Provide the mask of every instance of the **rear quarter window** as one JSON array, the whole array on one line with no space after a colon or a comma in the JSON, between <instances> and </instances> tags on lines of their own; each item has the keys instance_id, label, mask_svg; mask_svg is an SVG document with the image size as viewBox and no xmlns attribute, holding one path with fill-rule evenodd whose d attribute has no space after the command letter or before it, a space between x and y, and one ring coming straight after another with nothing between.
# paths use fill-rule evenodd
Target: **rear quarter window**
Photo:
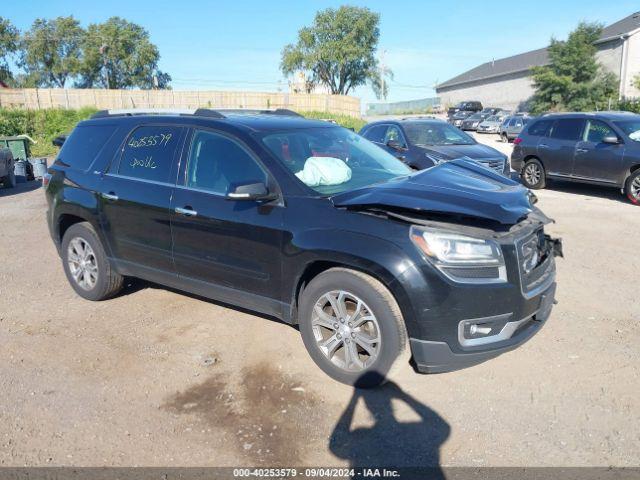
<instances>
[{"instance_id":1,"label":"rear quarter window","mask_svg":"<svg viewBox=\"0 0 640 480\"><path fill-rule=\"evenodd\" d=\"M174 159L183 127L156 125L150 126L141 126L135 129L126 140L122 153L117 173L124 176L165 183L169 182L174 163Z\"/></svg>"},{"instance_id":2,"label":"rear quarter window","mask_svg":"<svg viewBox=\"0 0 640 480\"><path fill-rule=\"evenodd\" d=\"M99 153L116 131L117 126L112 124L106 125L89 125L77 126L63 144L62 148L57 157L56 162L74 169L85 171L89 169Z\"/></svg>"},{"instance_id":3,"label":"rear quarter window","mask_svg":"<svg viewBox=\"0 0 640 480\"><path fill-rule=\"evenodd\" d=\"M528 129L528 134L534 136L546 136L548 133L550 128L553 123L553 120L538 120L540 121L533 122Z\"/></svg>"},{"instance_id":4,"label":"rear quarter window","mask_svg":"<svg viewBox=\"0 0 640 480\"><path fill-rule=\"evenodd\" d=\"M550 136L557 139L577 141L581 136L585 120L577 118L569 118L567 119L560 119L556 121L551 130Z\"/></svg>"}]
</instances>

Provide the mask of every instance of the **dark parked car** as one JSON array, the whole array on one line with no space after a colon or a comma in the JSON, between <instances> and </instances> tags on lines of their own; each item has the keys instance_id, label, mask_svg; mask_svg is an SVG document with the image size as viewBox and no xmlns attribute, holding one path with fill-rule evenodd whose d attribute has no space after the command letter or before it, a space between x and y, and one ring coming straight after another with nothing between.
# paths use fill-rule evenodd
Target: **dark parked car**
<instances>
[{"instance_id":1,"label":"dark parked car","mask_svg":"<svg viewBox=\"0 0 640 480\"><path fill-rule=\"evenodd\" d=\"M481 111L483 107L480 101L463 101L453 107L450 107L447 112L447 116L450 118L455 114L459 112L469 112L473 113Z\"/></svg>"},{"instance_id":2,"label":"dark parked car","mask_svg":"<svg viewBox=\"0 0 640 480\"><path fill-rule=\"evenodd\" d=\"M466 119L475 114L474 112L468 111L461 111L456 113L448 119L448 122L458 128L462 128L462 124Z\"/></svg>"},{"instance_id":3,"label":"dark parked car","mask_svg":"<svg viewBox=\"0 0 640 480\"><path fill-rule=\"evenodd\" d=\"M633 204L640 205L640 115L622 112L601 112L595 113L551 114L542 117L531 123L514 142L514 149L511 157L513 168L520 173L524 184L533 189L544 188L547 179L558 179L605 185L621 188Z\"/></svg>"},{"instance_id":4,"label":"dark parked car","mask_svg":"<svg viewBox=\"0 0 640 480\"><path fill-rule=\"evenodd\" d=\"M362 136L375 143L414 169L421 170L458 158L465 157L473 160L505 176L510 176L510 168L508 157L494 148L478 143L474 138L441 120L431 119L409 119L373 122L364 126L360 132Z\"/></svg>"},{"instance_id":5,"label":"dark parked car","mask_svg":"<svg viewBox=\"0 0 640 480\"><path fill-rule=\"evenodd\" d=\"M555 254L560 253L560 243L543 233L548 218L532 204L528 189L469 160L456 160L423 172L412 172L405 164L357 134L328 122L307 120L287 111L236 113L208 110L152 114L133 111L98 112L92 119L79 123L65 142L46 178L49 228L71 286L83 298L96 301L108 298L120 291L124 276L137 277L270 315L298 326L311 358L332 378L352 385L371 386L380 382L408 344L418 372L442 372L476 364L519 346L540 330L550 314L555 294ZM247 329L247 325L229 324L228 328Z\"/></svg>"},{"instance_id":6,"label":"dark parked car","mask_svg":"<svg viewBox=\"0 0 640 480\"><path fill-rule=\"evenodd\" d=\"M473 131L477 130L479 125L487 118L492 115L489 113L478 112L463 120L460 127L463 130L469 131Z\"/></svg>"}]
</instances>

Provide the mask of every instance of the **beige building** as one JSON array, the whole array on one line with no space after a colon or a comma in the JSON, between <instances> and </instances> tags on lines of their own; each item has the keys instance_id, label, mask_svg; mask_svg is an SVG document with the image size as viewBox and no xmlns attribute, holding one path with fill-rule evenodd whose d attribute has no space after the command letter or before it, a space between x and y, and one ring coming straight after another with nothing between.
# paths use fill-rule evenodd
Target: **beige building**
<instances>
[{"instance_id":1,"label":"beige building","mask_svg":"<svg viewBox=\"0 0 640 480\"><path fill-rule=\"evenodd\" d=\"M530 67L546 65L548 61L547 49L543 48L485 63L461 74L438 85L436 91L443 105L452 105L464 100L479 100L486 106L492 106L510 109L522 109L534 92L530 75ZM605 69L614 73L619 78L619 96L624 97L640 97L640 91L632 85L634 77L640 74L640 11L604 28L600 39L596 42L598 60Z\"/></svg>"}]
</instances>

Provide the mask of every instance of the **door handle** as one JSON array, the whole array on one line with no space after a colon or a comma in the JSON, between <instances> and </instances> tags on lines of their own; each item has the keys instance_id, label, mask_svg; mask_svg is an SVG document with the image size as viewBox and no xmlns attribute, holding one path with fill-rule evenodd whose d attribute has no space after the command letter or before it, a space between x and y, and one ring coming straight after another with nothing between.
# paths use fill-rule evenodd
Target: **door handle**
<instances>
[{"instance_id":1,"label":"door handle","mask_svg":"<svg viewBox=\"0 0 640 480\"><path fill-rule=\"evenodd\" d=\"M112 192L108 192L110 193L101 193L102 198L103 198L110 201L117 201L119 197L114 193Z\"/></svg>"},{"instance_id":2,"label":"door handle","mask_svg":"<svg viewBox=\"0 0 640 480\"><path fill-rule=\"evenodd\" d=\"M582 148L577 148L576 151L578 153L585 153L589 151L588 149Z\"/></svg>"},{"instance_id":3,"label":"door handle","mask_svg":"<svg viewBox=\"0 0 640 480\"><path fill-rule=\"evenodd\" d=\"M176 207L175 210L176 213L186 216L193 217L197 216L197 211L196 211L189 207L182 208L180 207Z\"/></svg>"},{"instance_id":4,"label":"door handle","mask_svg":"<svg viewBox=\"0 0 640 480\"><path fill-rule=\"evenodd\" d=\"M399 158L397 159L404 161L406 158L406 156L402 155L396 157Z\"/></svg>"},{"instance_id":5,"label":"door handle","mask_svg":"<svg viewBox=\"0 0 640 480\"><path fill-rule=\"evenodd\" d=\"M550 147L546 144L541 144L537 147L542 148L548 148Z\"/></svg>"}]
</instances>

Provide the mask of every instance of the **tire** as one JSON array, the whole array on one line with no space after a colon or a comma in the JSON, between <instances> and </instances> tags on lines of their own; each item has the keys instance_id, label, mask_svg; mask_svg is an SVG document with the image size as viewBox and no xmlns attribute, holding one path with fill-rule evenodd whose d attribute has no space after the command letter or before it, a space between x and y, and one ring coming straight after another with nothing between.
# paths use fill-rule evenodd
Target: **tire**
<instances>
[{"instance_id":1,"label":"tire","mask_svg":"<svg viewBox=\"0 0 640 480\"><path fill-rule=\"evenodd\" d=\"M509 142L507 134L503 132L503 133L500 134L501 141L504 143L508 143Z\"/></svg>"},{"instance_id":2,"label":"tire","mask_svg":"<svg viewBox=\"0 0 640 480\"><path fill-rule=\"evenodd\" d=\"M546 174L543 166L539 160L534 158L525 162L520 175L522 182L527 188L535 190L545 188L546 184Z\"/></svg>"},{"instance_id":3,"label":"tire","mask_svg":"<svg viewBox=\"0 0 640 480\"><path fill-rule=\"evenodd\" d=\"M112 297L121 289L123 282L123 277L114 271L106 255L103 247L93 227L87 221L71 225L63 236L61 254L65 273L69 282L78 295L87 300L98 301ZM81 260L84 260L84 266L80 267ZM77 261L73 262L74 256Z\"/></svg>"},{"instance_id":4,"label":"tire","mask_svg":"<svg viewBox=\"0 0 640 480\"><path fill-rule=\"evenodd\" d=\"M640 168L630 175L625 183L625 193L630 202L636 205L640 206Z\"/></svg>"},{"instance_id":5,"label":"tire","mask_svg":"<svg viewBox=\"0 0 640 480\"><path fill-rule=\"evenodd\" d=\"M12 167L9 172L3 179L3 184L4 188L14 188L16 185L16 180L15 173Z\"/></svg>"},{"instance_id":6,"label":"tire","mask_svg":"<svg viewBox=\"0 0 640 480\"><path fill-rule=\"evenodd\" d=\"M315 277L301 293L299 305L299 325L302 338L309 355L320 368L332 378L342 383L361 388L370 388L384 383L398 357L404 357L407 341L405 325L398 305L391 293L381 282L366 274L345 268L332 268ZM337 315L327 294L339 305L346 306L347 315ZM358 300L361 307L359 316L354 315ZM329 339L333 339L329 346L320 346ZM347 362L347 358L355 358L354 362ZM319 317L318 310L324 313L324 317ZM354 323L349 322L349 318L356 318ZM360 322L365 317L373 320ZM332 324L330 328L325 327L327 323ZM379 341L369 343L373 338ZM355 351L355 357L348 354ZM333 354L328 350L333 346Z\"/></svg>"}]
</instances>

